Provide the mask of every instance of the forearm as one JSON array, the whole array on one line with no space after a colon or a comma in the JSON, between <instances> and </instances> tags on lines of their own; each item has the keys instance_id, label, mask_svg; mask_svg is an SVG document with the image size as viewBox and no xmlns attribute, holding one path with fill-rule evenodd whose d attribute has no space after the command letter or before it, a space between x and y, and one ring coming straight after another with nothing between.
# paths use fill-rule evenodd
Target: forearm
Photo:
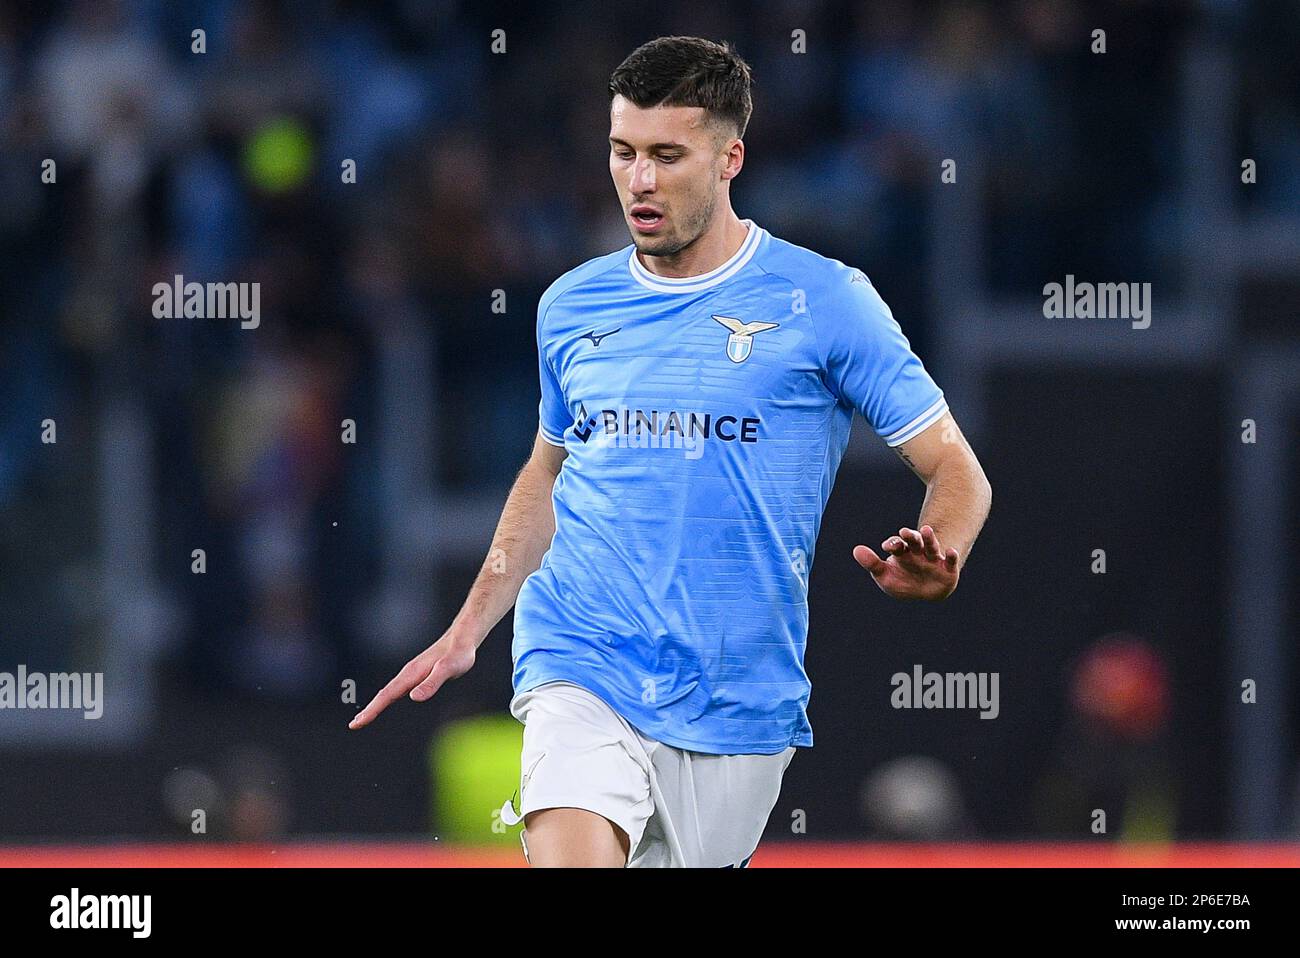
<instances>
[{"instance_id":1,"label":"forearm","mask_svg":"<svg viewBox=\"0 0 1300 958\"><path fill-rule=\"evenodd\" d=\"M959 555L959 567L964 565L983 526L991 506L991 487L981 468L973 458L952 457L939 466L929 482L917 526L930 525L935 531L943 548L955 548Z\"/></svg>"},{"instance_id":2,"label":"forearm","mask_svg":"<svg viewBox=\"0 0 1300 958\"><path fill-rule=\"evenodd\" d=\"M487 556L452 627L478 646L512 606L525 579L537 569L554 536L555 528L552 493L555 476L534 460L525 465L514 483L503 510Z\"/></svg>"}]
</instances>

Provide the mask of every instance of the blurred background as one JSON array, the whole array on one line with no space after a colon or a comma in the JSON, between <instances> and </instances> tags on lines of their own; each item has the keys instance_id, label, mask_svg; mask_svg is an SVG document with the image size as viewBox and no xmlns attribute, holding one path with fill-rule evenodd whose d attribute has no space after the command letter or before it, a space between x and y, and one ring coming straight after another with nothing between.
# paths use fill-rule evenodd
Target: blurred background
<instances>
[{"instance_id":1,"label":"blurred background","mask_svg":"<svg viewBox=\"0 0 1300 958\"><path fill-rule=\"evenodd\" d=\"M607 171L607 75L638 43L668 33L730 40L753 67L755 108L733 206L775 234L865 270L947 397L996 489L994 509L952 600L929 608L888 601L849 555L916 520L925 488L860 421L824 521L812 578L808 666L815 745L793 759L766 840L795 854L804 842L1294 842L1300 835L1297 652L1300 570L1300 9L1292 2L772 2L545 3L88 0L0 6L0 672L103 672L103 717L65 710L0 710L0 846L413 841L414 847L499 846L522 863L517 835L494 815L518 783L519 724L510 717L510 617L481 647L476 668L423 706L401 701L363 733L345 724L404 661L442 634L484 559L504 497L536 434L535 304L546 285L573 265L630 243ZM1000 674L1000 714L892 709L891 675L923 669ZM1079 281L1152 284L1152 321L1044 318L1043 285ZM186 281L260 283L261 320L154 318L153 285Z\"/></svg>"}]
</instances>

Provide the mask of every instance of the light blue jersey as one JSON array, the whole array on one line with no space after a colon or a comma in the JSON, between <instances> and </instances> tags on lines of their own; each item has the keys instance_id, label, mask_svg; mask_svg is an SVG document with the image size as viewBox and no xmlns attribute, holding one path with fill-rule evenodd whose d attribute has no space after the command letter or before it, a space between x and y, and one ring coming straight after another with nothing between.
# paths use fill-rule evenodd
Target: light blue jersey
<instances>
[{"instance_id":1,"label":"light blue jersey","mask_svg":"<svg viewBox=\"0 0 1300 958\"><path fill-rule=\"evenodd\" d=\"M814 743L806 711L811 689L803 664L808 625L807 588L821 518L848 439L855 408L890 446L900 445L937 421L948 406L881 297L862 272L772 236L747 219L748 235L732 259L706 274L682 279L659 278L644 268L630 246L568 271L545 291L538 308L541 435L569 452L552 492L557 526L550 550L520 590L515 611L514 690L519 693L554 679L589 688L647 737L675 747L715 754L770 753Z\"/></svg>"}]
</instances>

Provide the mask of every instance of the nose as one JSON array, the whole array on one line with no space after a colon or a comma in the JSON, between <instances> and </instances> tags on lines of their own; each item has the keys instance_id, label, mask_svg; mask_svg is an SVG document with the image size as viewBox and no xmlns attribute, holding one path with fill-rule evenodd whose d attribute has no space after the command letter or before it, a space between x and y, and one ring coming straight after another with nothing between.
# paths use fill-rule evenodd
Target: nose
<instances>
[{"instance_id":1,"label":"nose","mask_svg":"<svg viewBox=\"0 0 1300 958\"><path fill-rule=\"evenodd\" d=\"M646 157L633 162L632 176L629 186L630 191L636 195L653 192L655 188L655 167L652 158Z\"/></svg>"}]
</instances>

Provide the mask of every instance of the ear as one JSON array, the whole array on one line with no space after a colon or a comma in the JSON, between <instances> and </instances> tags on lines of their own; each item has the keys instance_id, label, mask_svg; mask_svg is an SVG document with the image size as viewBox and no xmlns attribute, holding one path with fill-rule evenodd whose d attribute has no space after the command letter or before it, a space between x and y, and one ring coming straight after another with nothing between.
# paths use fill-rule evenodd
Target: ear
<instances>
[{"instance_id":1,"label":"ear","mask_svg":"<svg viewBox=\"0 0 1300 958\"><path fill-rule=\"evenodd\" d=\"M736 137L732 137L727 141L723 156L724 163L721 175L722 180L729 180L737 176L743 167L744 157L744 145L742 140Z\"/></svg>"}]
</instances>

